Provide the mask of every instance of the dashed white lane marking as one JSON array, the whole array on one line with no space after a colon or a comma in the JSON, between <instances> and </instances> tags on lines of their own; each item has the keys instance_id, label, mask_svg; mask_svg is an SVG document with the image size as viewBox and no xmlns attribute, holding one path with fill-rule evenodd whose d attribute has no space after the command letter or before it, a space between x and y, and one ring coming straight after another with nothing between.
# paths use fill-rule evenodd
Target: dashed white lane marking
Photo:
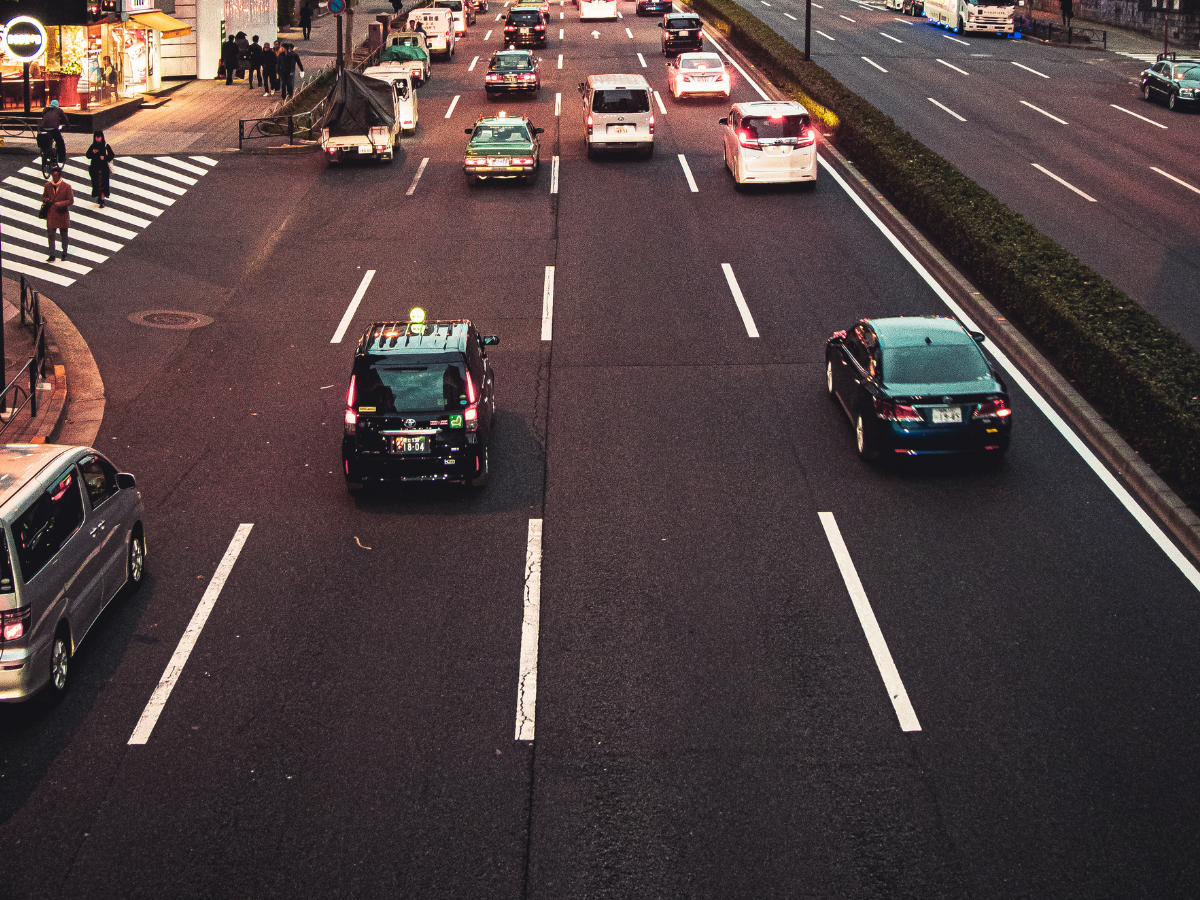
<instances>
[{"instance_id":1,"label":"dashed white lane marking","mask_svg":"<svg viewBox=\"0 0 1200 900\"><path fill-rule=\"evenodd\" d=\"M553 194L558 194L559 183L560 157L556 155L552 157L552 171L550 192Z\"/></svg>"},{"instance_id":2,"label":"dashed white lane marking","mask_svg":"<svg viewBox=\"0 0 1200 900\"><path fill-rule=\"evenodd\" d=\"M1022 100L1020 103L1061 124L1068 125L1069 123L1062 119L1026 101Z\"/></svg>"},{"instance_id":3,"label":"dashed white lane marking","mask_svg":"<svg viewBox=\"0 0 1200 900\"><path fill-rule=\"evenodd\" d=\"M896 38L884 32L879 32L880 35L888 39L898 43L905 43L900 39Z\"/></svg>"},{"instance_id":4,"label":"dashed white lane marking","mask_svg":"<svg viewBox=\"0 0 1200 900\"><path fill-rule=\"evenodd\" d=\"M646 61L642 53L637 54L641 67L645 68L647 65Z\"/></svg>"},{"instance_id":5,"label":"dashed white lane marking","mask_svg":"<svg viewBox=\"0 0 1200 900\"><path fill-rule=\"evenodd\" d=\"M1012 64L1017 67L1036 75L1044 79L1049 79L1050 76L1017 62L1012 61Z\"/></svg>"},{"instance_id":6,"label":"dashed white lane marking","mask_svg":"<svg viewBox=\"0 0 1200 900\"><path fill-rule=\"evenodd\" d=\"M870 65L882 72L887 74L888 70L883 67L867 57L863 56L862 59Z\"/></svg>"},{"instance_id":7,"label":"dashed white lane marking","mask_svg":"<svg viewBox=\"0 0 1200 900\"><path fill-rule=\"evenodd\" d=\"M1098 202L1092 197L1054 173L1039 164L1033 163L1033 167L1075 193L1089 202Z\"/></svg>"},{"instance_id":8,"label":"dashed white lane marking","mask_svg":"<svg viewBox=\"0 0 1200 900\"><path fill-rule=\"evenodd\" d=\"M678 154L678 158L691 192L698 192L698 188L684 154Z\"/></svg>"},{"instance_id":9,"label":"dashed white lane marking","mask_svg":"<svg viewBox=\"0 0 1200 900\"><path fill-rule=\"evenodd\" d=\"M490 29L485 35L484 41L485 40L486 41L490 39L492 32Z\"/></svg>"},{"instance_id":10,"label":"dashed white lane marking","mask_svg":"<svg viewBox=\"0 0 1200 900\"><path fill-rule=\"evenodd\" d=\"M665 105L664 105L659 91L655 90L653 93L655 98L661 114L665 115L666 113Z\"/></svg>"},{"instance_id":11,"label":"dashed white lane marking","mask_svg":"<svg viewBox=\"0 0 1200 900\"><path fill-rule=\"evenodd\" d=\"M901 22L907 25L911 25L915 24L915 23L907 19L896 17L894 17L894 21Z\"/></svg>"},{"instance_id":12,"label":"dashed white lane marking","mask_svg":"<svg viewBox=\"0 0 1200 900\"><path fill-rule=\"evenodd\" d=\"M368 287L372 280L376 270L368 270L364 275L330 342L336 344L341 342L355 314Z\"/></svg>"},{"instance_id":13,"label":"dashed white lane marking","mask_svg":"<svg viewBox=\"0 0 1200 900\"><path fill-rule=\"evenodd\" d=\"M446 113L444 117L446 119L450 118L460 98L460 95L455 95L452 100Z\"/></svg>"},{"instance_id":14,"label":"dashed white lane marking","mask_svg":"<svg viewBox=\"0 0 1200 900\"><path fill-rule=\"evenodd\" d=\"M565 19L565 13L561 12L560 13L560 21ZM560 39L562 39L562 31L560 28Z\"/></svg>"},{"instance_id":15,"label":"dashed white lane marking","mask_svg":"<svg viewBox=\"0 0 1200 900\"><path fill-rule=\"evenodd\" d=\"M253 523L244 523L239 525L231 541L177 646L164 672L128 741L128 745L145 745L190 655L252 528Z\"/></svg>"},{"instance_id":16,"label":"dashed white lane marking","mask_svg":"<svg viewBox=\"0 0 1200 900\"><path fill-rule=\"evenodd\" d=\"M842 14L839 14L839 17L843 19L852 23L856 23L856 20Z\"/></svg>"},{"instance_id":17,"label":"dashed white lane marking","mask_svg":"<svg viewBox=\"0 0 1200 900\"><path fill-rule=\"evenodd\" d=\"M948 107L933 98L926 98L932 103L961 122L966 122L965 118L952 110Z\"/></svg>"},{"instance_id":18,"label":"dashed white lane marking","mask_svg":"<svg viewBox=\"0 0 1200 900\"><path fill-rule=\"evenodd\" d=\"M794 21L798 21L798 19L794 16L789 13L785 12L784 11L783 15L788 18Z\"/></svg>"},{"instance_id":19,"label":"dashed white lane marking","mask_svg":"<svg viewBox=\"0 0 1200 900\"><path fill-rule=\"evenodd\" d=\"M772 100L758 84L756 80L750 77L743 67L724 49L720 42L714 40L708 32L704 32L704 38L710 42L717 50L720 54L724 56L745 79L748 84L756 91L763 100Z\"/></svg>"},{"instance_id":20,"label":"dashed white lane marking","mask_svg":"<svg viewBox=\"0 0 1200 900\"><path fill-rule=\"evenodd\" d=\"M829 35L819 30L814 30L817 34L831 41L835 41L836 39Z\"/></svg>"},{"instance_id":21,"label":"dashed white lane marking","mask_svg":"<svg viewBox=\"0 0 1200 900\"><path fill-rule=\"evenodd\" d=\"M538 653L538 640L540 625L540 582L542 559L542 537L543 519L529 519L527 538L527 554L525 568L522 627L519 672L515 740L533 740L535 736L535 723Z\"/></svg>"},{"instance_id":22,"label":"dashed white lane marking","mask_svg":"<svg viewBox=\"0 0 1200 900\"><path fill-rule=\"evenodd\" d=\"M1193 185L1157 167L1151 166L1151 170L1188 189L1200 195L1200 188Z\"/></svg>"},{"instance_id":23,"label":"dashed white lane marking","mask_svg":"<svg viewBox=\"0 0 1200 900\"><path fill-rule=\"evenodd\" d=\"M914 732L922 730L861 582L832 512L820 512L819 517L879 671L903 731Z\"/></svg>"},{"instance_id":24,"label":"dashed white lane marking","mask_svg":"<svg viewBox=\"0 0 1200 900\"><path fill-rule=\"evenodd\" d=\"M814 2L811 5L816 8L820 9L824 9L824 7Z\"/></svg>"},{"instance_id":25,"label":"dashed white lane marking","mask_svg":"<svg viewBox=\"0 0 1200 900\"><path fill-rule=\"evenodd\" d=\"M496 21L500 21L503 17L503 13L499 13L501 14L498 14L495 20Z\"/></svg>"},{"instance_id":26,"label":"dashed white lane marking","mask_svg":"<svg viewBox=\"0 0 1200 900\"><path fill-rule=\"evenodd\" d=\"M625 29L627 34L630 39L634 39L631 31L628 27Z\"/></svg>"},{"instance_id":27,"label":"dashed white lane marking","mask_svg":"<svg viewBox=\"0 0 1200 900\"><path fill-rule=\"evenodd\" d=\"M544 281L542 316L541 341L552 341L552 327L554 292L554 280L555 266L546 266Z\"/></svg>"},{"instance_id":28,"label":"dashed white lane marking","mask_svg":"<svg viewBox=\"0 0 1200 900\"><path fill-rule=\"evenodd\" d=\"M1111 107L1117 110L1160 128L1165 130L1169 127L1130 110L1124 108L1115 104L1110 104Z\"/></svg>"},{"instance_id":29,"label":"dashed white lane marking","mask_svg":"<svg viewBox=\"0 0 1200 900\"><path fill-rule=\"evenodd\" d=\"M961 74L969 76L970 73L942 59L935 59L936 62Z\"/></svg>"},{"instance_id":30,"label":"dashed white lane marking","mask_svg":"<svg viewBox=\"0 0 1200 900\"><path fill-rule=\"evenodd\" d=\"M561 109L562 93L556 93L555 98L555 116L557 117L561 115Z\"/></svg>"},{"instance_id":31,"label":"dashed white lane marking","mask_svg":"<svg viewBox=\"0 0 1200 900\"><path fill-rule=\"evenodd\" d=\"M760 336L742 292L730 264L722 262L722 269L725 275L728 285L740 314L749 337L758 339Z\"/></svg>"},{"instance_id":32,"label":"dashed white lane marking","mask_svg":"<svg viewBox=\"0 0 1200 900\"><path fill-rule=\"evenodd\" d=\"M468 73L473 71L479 59L479 56L475 56L467 69Z\"/></svg>"},{"instance_id":33,"label":"dashed white lane marking","mask_svg":"<svg viewBox=\"0 0 1200 900\"><path fill-rule=\"evenodd\" d=\"M618 11L616 14L617 16L617 18L622 19L623 17L622 13Z\"/></svg>"},{"instance_id":34,"label":"dashed white lane marking","mask_svg":"<svg viewBox=\"0 0 1200 900\"><path fill-rule=\"evenodd\" d=\"M769 8L772 5L766 0L760 0L760 3L765 6Z\"/></svg>"},{"instance_id":35,"label":"dashed white lane marking","mask_svg":"<svg viewBox=\"0 0 1200 900\"><path fill-rule=\"evenodd\" d=\"M941 35L945 38L952 41L965 46L970 46L969 42L953 37L949 35Z\"/></svg>"},{"instance_id":36,"label":"dashed white lane marking","mask_svg":"<svg viewBox=\"0 0 1200 900\"><path fill-rule=\"evenodd\" d=\"M418 167L411 183L406 192L406 196L412 196L416 189L419 181L429 161L429 158L424 158Z\"/></svg>"}]
</instances>

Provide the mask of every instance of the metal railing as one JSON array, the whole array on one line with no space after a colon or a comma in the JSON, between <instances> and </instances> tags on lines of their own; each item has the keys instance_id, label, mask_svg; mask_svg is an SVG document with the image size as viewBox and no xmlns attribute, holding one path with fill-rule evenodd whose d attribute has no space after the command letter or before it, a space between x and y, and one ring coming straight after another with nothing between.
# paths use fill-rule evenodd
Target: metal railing
<instances>
[{"instance_id":1,"label":"metal railing","mask_svg":"<svg viewBox=\"0 0 1200 900\"><path fill-rule=\"evenodd\" d=\"M1 435L18 420L18 416L28 405L30 420L38 416L38 391L40 382L44 379L47 359L46 351L45 322L40 313L40 294L28 285L23 275L20 284L20 322L22 326L30 325L35 328L33 353L0 393L0 420L4 421L0 429Z\"/></svg>"},{"instance_id":2,"label":"metal railing","mask_svg":"<svg viewBox=\"0 0 1200 900\"><path fill-rule=\"evenodd\" d=\"M1018 29L1025 35L1050 42L1093 46L1098 43L1103 49L1107 48L1107 30L1071 26L1065 27L1057 22L1027 18Z\"/></svg>"}]
</instances>

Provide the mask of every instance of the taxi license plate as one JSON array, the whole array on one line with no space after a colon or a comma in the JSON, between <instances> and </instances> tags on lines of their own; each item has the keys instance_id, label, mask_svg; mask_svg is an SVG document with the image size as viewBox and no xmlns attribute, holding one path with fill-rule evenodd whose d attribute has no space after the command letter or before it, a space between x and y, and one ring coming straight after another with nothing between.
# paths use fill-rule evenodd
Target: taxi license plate
<instances>
[{"instance_id":1,"label":"taxi license plate","mask_svg":"<svg viewBox=\"0 0 1200 900\"><path fill-rule=\"evenodd\" d=\"M518 81L517 76L514 75L504 76L504 81L507 83L514 83Z\"/></svg>"},{"instance_id":2,"label":"taxi license plate","mask_svg":"<svg viewBox=\"0 0 1200 900\"><path fill-rule=\"evenodd\" d=\"M360 154L365 153L371 153L375 149L371 146L365 145L358 145L358 151Z\"/></svg>"},{"instance_id":3,"label":"taxi license plate","mask_svg":"<svg viewBox=\"0 0 1200 900\"><path fill-rule=\"evenodd\" d=\"M962 411L961 407L955 406L953 407L933 408L931 411L932 415L931 419L934 424L962 423Z\"/></svg>"},{"instance_id":4,"label":"taxi license plate","mask_svg":"<svg viewBox=\"0 0 1200 900\"><path fill-rule=\"evenodd\" d=\"M423 454L429 452L428 436L398 436L393 438L393 452L404 454Z\"/></svg>"},{"instance_id":5,"label":"taxi license plate","mask_svg":"<svg viewBox=\"0 0 1200 900\"><path fill-rule=\"evenodd\" d=\"M488 162L490 166L505 166L509 163L507 158L489 158Z\"/></svg>"}]
</instances>

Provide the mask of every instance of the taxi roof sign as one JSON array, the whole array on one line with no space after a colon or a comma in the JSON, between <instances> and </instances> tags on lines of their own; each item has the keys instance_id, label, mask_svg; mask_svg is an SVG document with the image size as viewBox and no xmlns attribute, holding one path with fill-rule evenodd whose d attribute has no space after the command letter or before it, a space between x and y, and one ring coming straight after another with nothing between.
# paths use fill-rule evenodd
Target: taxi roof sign
<instances>
[{"instance_id":1,"label":"taxi roof sign","mask_svg":"<svg viewBox=\"0 0 1200 900\"><path fill-rule=\"evenodd\" d=\"M425 321L426 315L425 311L419 307L414 307L410 312L409 319L411 323L422 323Z\"/></svg>"}]
</instances>

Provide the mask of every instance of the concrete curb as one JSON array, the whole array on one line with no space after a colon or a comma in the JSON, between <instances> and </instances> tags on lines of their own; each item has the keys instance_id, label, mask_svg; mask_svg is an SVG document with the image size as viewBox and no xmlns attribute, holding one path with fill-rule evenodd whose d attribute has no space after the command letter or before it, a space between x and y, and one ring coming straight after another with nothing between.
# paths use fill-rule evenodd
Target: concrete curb
<instances>
[{"instance_id":1,"label":"concrete curb","mask_svg":"<svg viewBox=\"0 0 1200 900\"><path fill-rule=\"evenodd\" d=\"M41 310L46 322L48 341L53 334L53 347L64 370L71 373L69 382L64 378L64 387L54 426L45 433L57 442L76 445L93 445L102 422L106 401L103 382L90 348L69 317L53 301L41 296Z\"/></svg>"},{"instance_id":2,"label":"concrete curb","mask_svg":"<svg viewBox=\"0 0 1200 900\"><path fill-rule=\"evenodd\" d=\"M1200 518L1041 354L1039 350L980 293L977 288L876 189L826 138L825 149L860 188L863 199L896 226L902 241L917 254L948 291L972 316L983 331L1002 349L1067 420L1148 511L1154 515L1194 561L1200 563ZM770 81L725 39L721 46L747 68L755 70L763 82L764 88L778 99L787 99L787 95Z\"/></svg>"}]
</instances>

